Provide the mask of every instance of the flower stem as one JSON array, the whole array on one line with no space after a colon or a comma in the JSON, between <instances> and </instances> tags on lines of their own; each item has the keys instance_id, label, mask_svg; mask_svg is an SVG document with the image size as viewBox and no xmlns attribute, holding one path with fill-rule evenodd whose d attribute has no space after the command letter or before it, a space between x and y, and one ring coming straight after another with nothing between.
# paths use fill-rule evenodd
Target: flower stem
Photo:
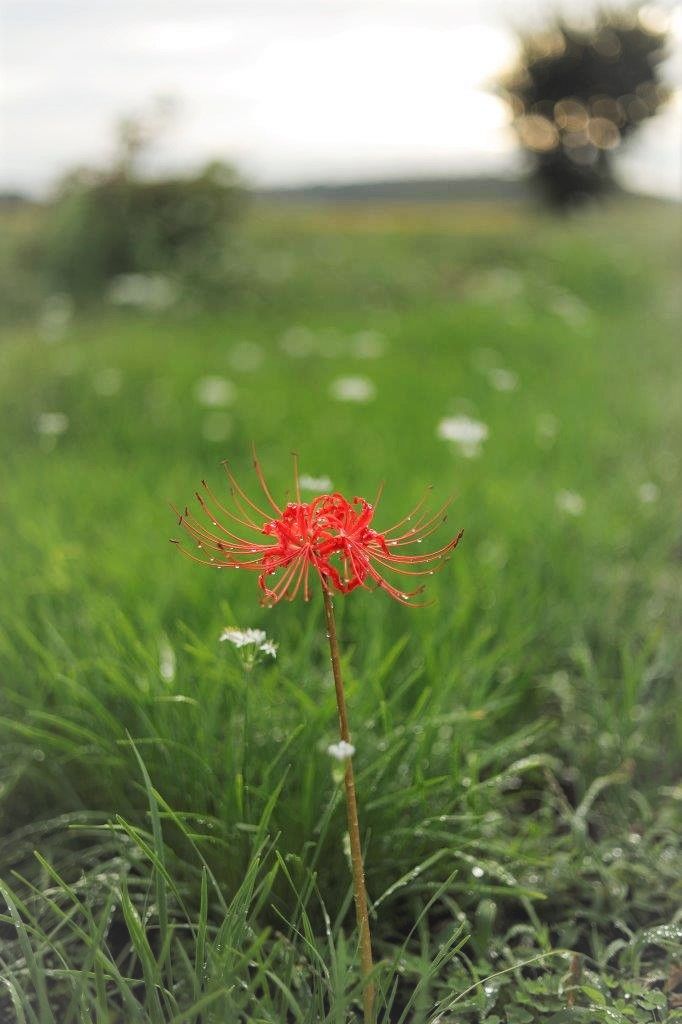
<instances>
[{"instance_id":1,"label":"flower stem","mask_svg":"<svg viewBox=\"0 0 682 1024\"><path fill-rule=\"evenodd\" d=\"M359 933L363 987L364 1024L373 1024L375 991L373 982L369 980L373 970L373 964L367 900L354 778L351 758L347 758L344 777L346 798L348 831L350 844L356 916ZM331 595L323 585L323 595L325 615L336 694L341 740L350 743L351 739L349 730L334 613Z\"/></svg>"}]
</instances>

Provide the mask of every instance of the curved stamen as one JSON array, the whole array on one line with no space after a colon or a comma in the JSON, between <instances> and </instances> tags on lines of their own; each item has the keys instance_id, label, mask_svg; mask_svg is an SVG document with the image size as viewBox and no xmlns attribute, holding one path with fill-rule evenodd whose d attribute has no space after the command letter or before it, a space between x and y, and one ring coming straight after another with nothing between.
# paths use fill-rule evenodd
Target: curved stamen
<instances>
[{"instance_id":1,"label":"curved stamen","mask_svg":"<svg viewBox=\"0 0 682 1024\"><path fill-rule=\"evenodd\" d=\"M202 485L210 496L211 500L215 503L222 514L227 516L232 520L245 528L251 529L258 533L262 533L262 525L258 524L254 524L238 518L232 511L224 506L217 498L205 480L202 480Z\"/></svg>"},{"instance_id":2,"label":"curved stamen","mask_svg":"<svg viewBox=\"0 0 682 1024\"><path fill-rule=\"evenodd\" d=\"M265 521L269 519L270 515L253 502L238 483L231 470L228 463L225 459L222 463L230 484L231 492L235 504L245 516L249 515L243 510L239 499L242 500ZM251 526L257 529L258 527L249 521Z\"/></svg>"},{"instance_id":3,"label":"curved stamen","mask_svg":"<svg viewBox=\"0 0 682 1024\"><path fill-rule=\"evenodd\" d=\"M384 536L388 536L405 523L413 519L415 514L419 511L428 499L433 489L431 485L426 488L425 492L411 511L386 531L384 531Z\"/></svg>"},{"instance_id":4,"label":"curved stamen","mask_svg":"<svg viewBox=\"0 0 682 1024\"><path fill-rule=\"evenodd\" d=\"M252 457L253 465L256 471L258 479L265 496L277 515L282 516L282 511L275 502L268 487L256 453L255 445L252 445Z\"/></svg>"}]
</instances>

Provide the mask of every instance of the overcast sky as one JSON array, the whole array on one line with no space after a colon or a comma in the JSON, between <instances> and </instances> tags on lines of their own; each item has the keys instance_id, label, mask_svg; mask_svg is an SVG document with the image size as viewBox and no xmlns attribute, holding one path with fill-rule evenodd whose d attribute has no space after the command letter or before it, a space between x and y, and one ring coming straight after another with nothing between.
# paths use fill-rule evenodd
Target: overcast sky
<instances>
[{"instance_id":1,"label":"overcast sky","mask_svg":"<svg viewBox=\"0 0 682 1024\"><path fill-rule=\"evenodd\" d=\"M232 160L250 180L270 184L425 174L508 173L519 164L504 105L489 91L489 83L515 59L515 27L540 24L556 9L589 11L593 0L572 0L571 4L540 0L194 0L2 0L2 160L0 187L43 192L59 174L77 164L101 164L113 151L113 125L123 115L149 111L156 97L174 98L177 110L151 156L156 168L192 167L212 156ZM676 45L665 75L677 92L667 111L647 124L618 163L627 185L676 196L681 190L682 110L682 10L667 0L662 9L671 12Z\"/></svg>"}]
</instances>

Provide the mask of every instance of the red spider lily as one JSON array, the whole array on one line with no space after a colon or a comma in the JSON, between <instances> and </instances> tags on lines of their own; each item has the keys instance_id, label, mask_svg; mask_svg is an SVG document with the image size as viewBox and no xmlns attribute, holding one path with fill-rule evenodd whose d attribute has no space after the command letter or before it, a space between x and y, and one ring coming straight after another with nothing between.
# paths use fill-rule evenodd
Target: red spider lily
<instances>
[{"instance_id":1,"label":"red spider lily","mask_svg":"<svg viewBox=\"0 0 682 1024\"><path fill-rule=\"evenodd\" d=\"M386 570L408 577L432 575L441 567L462 536L462 531L452 540L432 553L403 554L404 546L420 543L444 522L449 501L434 514L426 512L426 494L410 513L388 530L380 532L371 527L375 506L359 496L349 501L339 493L323 494L308 502L301 502L297 461L295 457L295 500L278 507L271 494L258 461L254 454L254 466L269 511L258 506L242 489L225 462L234 509L227 508L218 501L206 482L201 481L208 498L196 492L197 503L217 532L212 532L186 509L179 515L179 523L207 558L180 549L194 561L217 568L242 568L258 573L258 582L264 594L262 603L272 605L282 599L293 600L302 589L306 602L310 597L310 567L318 574L325 589L348 593L360 586L370 588L375 585L403 604L417 605L413 599L423 591L423 586L405 592L381 575ZM267 540L247 539L240 535L246 529ZM275 586L268 587L268 578L279 573Z\"/></svg>"}]
</instances>

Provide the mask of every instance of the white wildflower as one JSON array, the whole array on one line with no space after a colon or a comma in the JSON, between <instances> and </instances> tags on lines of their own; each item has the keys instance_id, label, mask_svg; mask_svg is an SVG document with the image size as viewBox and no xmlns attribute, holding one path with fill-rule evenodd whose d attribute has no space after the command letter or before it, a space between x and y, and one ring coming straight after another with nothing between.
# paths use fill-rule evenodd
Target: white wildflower
<instances>
[{"instance_id":1,"label":"white wildflower","mask_svg":"<svg viewBox=\"0 0 682 1024\"><path fill-rule=\"evenodd\" d=\"M235 397L236 390L232 382L220 376L205 376L197 381L194 391L196 400L205 407L221 407L231 404Z\"/></svg>"},{"instance_id":2,"label":"white wildflower","mask_svg":"<svg viewBox=\"0 0 682 1024\"><path fill-rule=\"evenodd\" d=\"M219 638L220 642L227 641L237 648L240 658L245 669L250 670L261 660L263 655L273 658L277 657L278 644L268 638L264 630L249 628L243 630L233 627L225 628Z\"/></svg>"},{"instance_id":3,"label":"white wildflower","mask_svg":"<svg viewBox=\"0 0 682 1024\"><path fill-rule=\"evenodd\" d=\"M277 657L278 644L268 639L261 644L259 648L262 653L268 655L274 659Z\"/></svg>"},{"instance_id":4,"label":"white wildflower","mask_svg":"<svg viewBox=\"0 0 682 1024\"><path fill-rule=\"evenodd\" d=\"M327 476L314 477L309 475L304 474L299 477L300 489L322 494L327 493L332 489L332 480Z\"/></svg>"},{"instance_id":5,"label":"white wildflower","mask_svg":"<svg viewBox=\"0 0 682 1024\"><path fill-rule=\"evenodd\" d=\"M500 392L512 392L517 389L519 381L518 375L512 371L501 368L491 368L487 375L491 387Z\"/></svg>"},{"instance_id":6,"label":"white wildflower","mask_svg":"<svg viewBox=\"0 0 682 1024\"><path fill-rule=\"evenodd\" d=\"M258 629L249 628L244 630L233 628L225 628L219 638L220 642L228 641L238 648L253 644L259 645L265 642L267 638L265 631Z\"/></svg>"},{"instance_id":7,"label":"white wildflower","mask_svg":"<svg viewBox=\"0 0 682 1024\"><path fill-rule=\"evenodd\" d=\"M568 515L575 517L579 517L584 513L586 506L585 500L581 495L576 492L566 490L562 490L557 493L555 501L558 509Z\"/></svg>"},{"instance_id":8,"label":"white wildflower","mask_svg":"<svg viewBox=\"0 0 682 1024\"><path fill-rule=\"evenodd\" d=\"M356 751L355 747L351 744L344 740L341 740L337 743L330 744L327 748L327 753L334 759L340 762L346 761L354 755Z\"/></svg>"},{"instance_id":9,"label":"white wildflower","mask_svg":"<svg viewBox=\"0 0 682 1024\"><path fill-rule=\"evenodd\" d=\"M175 677L176 671L176 658L175 653L167 637L165 635L161 637L159 644L159 671L162 678L167 682L172 682Z\"/></svg>"},{"instance_id":10,"label":"white wildflower","mask_svg":"<svg viewBox=\"0 0 682 1024\"><path fill-rule=\"evenodd\" d=\"M489 430L486 424L464 415L447 418L440 421L437 428L437 435L442 439L456 444L465 457L472 458L480 455L482 443L489 437Z\"/></svg>"},{"instance_id":11,"label":"white wildflower","mask_svg":"<svg viewBox=\"0 0 682 1024\"><path fill-rule=\"evenodd\" d=\"M67 415L61 412L43 412L36 418L36 429L39 434L49 437L56 437L66 432L69 426L69 419Z\"/></svg>"},{"instance_id":12,"label":"white wildflower","mask_svg":"<svg viewBox=\"0 0 682 1024\"><path fill-rule=\"evenodd\" d=\"M154 311L161 311L167 309L177 301L178 295L177 288L170 279L158 274L123 274L115 277L109 286L106 297L112 304L122 306L131 306Z\"/></svg>"},{"instance_id":13,"label":"white wildflower","mask_svg":"<svg viewBox=\"0 0 682 1024\"><path fill-rule=\"evenodd\" d=\"M340 377L333 381L330 390L332 397L340 401L359 403L365 403L374 399L376 393L376 389L373 383L365 377Z\"/></svg>"},{"instance_id":14,"label":"white wildflower","mask_svg":"<svg viewBox=\"0 0 682 1024\"><path fill-rule=\"evenodd\" d=\"M644 504L653 504L659 499L659 487L654 483L649 481L641 484L638 490L638 496L640 501Z\"/></svg>"}]
</instances>

